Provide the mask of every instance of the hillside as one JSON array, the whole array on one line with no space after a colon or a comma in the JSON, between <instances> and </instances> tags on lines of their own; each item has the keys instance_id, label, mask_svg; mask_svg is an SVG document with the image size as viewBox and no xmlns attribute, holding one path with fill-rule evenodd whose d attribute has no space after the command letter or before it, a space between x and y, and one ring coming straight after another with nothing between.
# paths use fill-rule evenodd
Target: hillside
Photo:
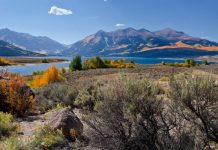
<instances>
[{"instance_id":1,"label":"hillside","mask_svg":"<svg viewBox=\"0 0 218 150\"><path fill-rule=\"evenodd\" d=\"M20 48L10 44L6 42L0 40L0 56L42 56L44 55L40 54L24 50Z\"/></svg>"},{"instance_id":2,"label":"hillside","mask_svg":"<svg viewBox=\"0 0 218 150\"><path fill-rule=\"evenodd\" d=\"M45 36L35 36L28 34L24 33L20 33L12 31L8 29L1 29L0 32L0 40L5 41L23 49L34 52L45 54L57 54L61 52L66 48L64 45Z\"/></svg>"},{"instance_id":3,"label":"hillside","mask_svg":"<svg viewBox=\"0 0 218 150\"><path fill-rule=\"evenodd\" d=\"M141 29L137 30L133 28L128 28L126 29L122 29L110 32L106 32L101 30L96 33L85 38L79 41L74 44L68 49L64 51L64 55L78 55L92 56L96 55L107 56L132 56L155 57L191 57L209 55L218 55L218 43L214 42L204 39L193 37L183 32L177 31L169 28L154 32L149 31L145 29Z\"/></svg>"}]
</instances>

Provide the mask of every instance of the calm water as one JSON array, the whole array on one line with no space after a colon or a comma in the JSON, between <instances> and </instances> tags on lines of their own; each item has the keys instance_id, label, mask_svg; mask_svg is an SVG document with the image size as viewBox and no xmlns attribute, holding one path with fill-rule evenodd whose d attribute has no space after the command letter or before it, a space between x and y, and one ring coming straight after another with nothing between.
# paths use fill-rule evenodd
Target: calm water
<instances>
[{"instance_id":1,"label":"calm water","mask_svg":"<svg viewBox=\"0 0 218 150\"><path fill-rule=\"evenodd\" d=\"M70 61L73 58L67 58L65 57L64 59L70 60L67 62L56 63L44 64L30 64L23 66L14 66L0 67L0 69L6 69L7 71L19 74L26 75L30 75L35 71L42 71L47 69L52 66L56 66L57 68L61 68L63 67L68 68ZM134 60L135 63L140 64L158 64L162 62L163 61L167 63L182 62L184 62L184 59L175 59L151 58L125 58L125 59L127 62L133 60ZM113 57L108 57L104 59L110 59L117 60L121 58ZM62 58L64 57L60 57ZM85 59L84 57L83 59Z\"/></svg>"}]
</instances>

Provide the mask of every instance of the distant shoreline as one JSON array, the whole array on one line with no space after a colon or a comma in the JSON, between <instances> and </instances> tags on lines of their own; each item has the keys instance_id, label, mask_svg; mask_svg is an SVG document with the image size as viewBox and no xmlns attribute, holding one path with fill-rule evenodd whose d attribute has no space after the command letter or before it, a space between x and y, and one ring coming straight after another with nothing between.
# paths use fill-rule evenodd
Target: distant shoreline
<instances>
[{"instance_id":1,"label":"distant shoreline","mask_svg":"<svg viewBox=\"0 0 218 150\"><path fill-rule=\"evenodd\" d=\"M11 64L6 66L15 66L20 65L35 64L43 64L43 60L47 59L46 60L48 61L45 63L51 63L66 62L70 60L65 59L55 58L45 58L41 57L39 58L35 57L37 58L30 57L32 58L28 57L3 57L5 58L9 61L10 61Z\"/></svg>"}]
</instances>

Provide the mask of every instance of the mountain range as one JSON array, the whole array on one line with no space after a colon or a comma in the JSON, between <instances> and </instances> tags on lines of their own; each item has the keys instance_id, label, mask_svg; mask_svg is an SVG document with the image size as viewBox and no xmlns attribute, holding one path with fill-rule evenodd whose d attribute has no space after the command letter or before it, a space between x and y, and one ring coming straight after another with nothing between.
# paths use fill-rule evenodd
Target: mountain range
<instances>
[{"instance_id":1,"label":"mountain range","mask_svg":"<svg viewBox=\"0 0 218 150\"><path fill-rule=\"evenodd\" d=\"M9 42L1 41L0 39L0 56L44 56L44 55L28 51L22 49L13 45L8 43Z\"/></svg>"},{"instance_id":2,"label":"mountain range","mask_svg":"<svg viewBox=\"0 0 218 150\"><path fill-rule=\"evenodd\" d=\"M127 29L121 29L114 31L110 32L106 32L101 30L96 33L85 38L75 43L68 49L63 52L64 55L78 55L93 56L97 55L104 56L117 56L140 57L195 57L207 55L218 55L218 43L214 42L204 39L193 37L183 32L178 31L168 28L159 31L153 32L143 29L125 28Z\"/></svg>"},{"instance_id":3,"label":"mountain range","mask_svg":"<svg viewBox=\"0 0 218 150\"><path fill-rule=\"evenodd\" d=\"M60 43L45 36L35 36L25 33L21 33L9 30L10 29L5 28L0 30L0 40L5 41L11 44L24 50L30 51L43 54L47 54L51 55L60 54L65 48L66 50L66 46Z\"/></svg>"},{"instance_id":4,"label":"mountain range","mask_svg":"<svg viewBox=\"0 0 218 150\"><path fill-rule=\"evenodd\" d=\"M58 42L48 37L44 36L35 36L25 33L21 33L10 30L6 28L7 29L0 29L0 42L7 42L1 45L7 45L4 51L2 46L0 50L0 54L11 55L19 55L19 51L21 55L25 54L30 55L37 55L37 53L51 55L76 56L74 55L90 56L94 56L99 55L99 56L140 57L170 57L174 58L179 57L196 57L208 55L218 55L218 43L204 39L191 36L183 32L168 28L158 31L153 32L145 29L138 29L130 28L115 30L117 31L108 32L101 30L94 34L86 37L83 39L73 44L69 45L65 45ZM7 50L9 52L5 54ZM13 50L18 50L16 52Z\"/></svg>"}]
</instances>

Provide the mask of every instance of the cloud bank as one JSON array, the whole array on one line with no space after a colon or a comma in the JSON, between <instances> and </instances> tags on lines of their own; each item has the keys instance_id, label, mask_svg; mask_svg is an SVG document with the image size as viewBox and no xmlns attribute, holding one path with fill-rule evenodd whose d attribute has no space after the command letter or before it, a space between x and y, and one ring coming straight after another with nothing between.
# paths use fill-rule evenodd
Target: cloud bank
<instances>
[{"instance_id":1,"label":"cloud bank","mask_svg":"<svg viewBox=\"0 0 218 150\"><path fill-rule=\"evenodd\" d=\"M70 15L74 13L70 10L64 9L65 8L60 8L56 6L53 6L49 9L51 10L47 13L60 16L66 15Z\"/></svg>"}]
</instances>

